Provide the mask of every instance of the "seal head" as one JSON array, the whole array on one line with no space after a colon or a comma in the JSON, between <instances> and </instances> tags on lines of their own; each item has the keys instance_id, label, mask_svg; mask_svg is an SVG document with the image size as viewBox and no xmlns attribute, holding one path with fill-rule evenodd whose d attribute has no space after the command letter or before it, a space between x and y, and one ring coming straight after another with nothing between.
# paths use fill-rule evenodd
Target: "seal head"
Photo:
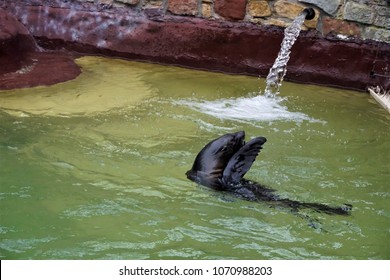
<instances>
[{"instance_id":1,"label":"seal head","mask_svg":"<svg viewBox=\"0 0 390 280\"><path fill-rule=\"evenodd\" d=\"M186 173L188 179L203 185L219 190L226 190L226 186L240 181L240 180L251 167L262 146L267 140L263 137L258 137L253 139L247 143L245 143L245 131L238 131L240 132L226 134L210 142L200 151L195 160L191 170Z\"/></svg>"}]
</instances>

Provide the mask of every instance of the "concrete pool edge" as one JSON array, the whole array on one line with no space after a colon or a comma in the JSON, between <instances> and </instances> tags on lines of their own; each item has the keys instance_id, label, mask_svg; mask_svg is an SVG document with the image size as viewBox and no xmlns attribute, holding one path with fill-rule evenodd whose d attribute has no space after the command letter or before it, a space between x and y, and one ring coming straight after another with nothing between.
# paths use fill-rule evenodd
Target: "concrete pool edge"
<instances>
[{"instance_id":1,"label":"concrete pool edge","mask_svg":"<svg viewBox=\"0 0 390 280\"><path fill-rule=\"evenodd\" d=\"M0 8L0 90L7 90L26 87L31 87L43 85L50 85L74 79L82 72L74 60L75 56L66 51L43 51L36 43L34 39L26 28L11 15L10 15Z\"/></svg>"},{"instance_id":2,"label":"concrete pool edge","mask_svg":"<svg viewBox=\"0 0 390 280\"><path fill-rule=\"evenodd\" d=\"M124 8L102 9L87 3L80 7L76 7L62 3L59 8L54 0L52 6L29 5L19 1L12 3L0 2L0 6L24 24L40 45L48 49L65 49L82 53L120 57L124 58L177 65L192 68L260 76L265 77L279 50L283 35L283 28L275 26L264 26L246 22L232 22L209 20L200 18L165 15L154 9L135 11ZM368 86L380 86L386 89L390 88L390 80L387 73L390 66L390 43L356 39L342 39L336 36L324 37L316 31L302 31L292 50L286 80L302 83L307 83L366 91Z\"/></svg>"}]
</instances>

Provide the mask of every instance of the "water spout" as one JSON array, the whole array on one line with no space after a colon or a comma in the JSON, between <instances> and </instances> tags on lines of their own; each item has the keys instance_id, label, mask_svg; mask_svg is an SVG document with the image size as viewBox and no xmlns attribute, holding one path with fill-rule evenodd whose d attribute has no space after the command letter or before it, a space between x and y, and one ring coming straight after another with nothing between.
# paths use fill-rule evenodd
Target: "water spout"
<instances>
[{"instance_id":1,"label":"water spout","mask_svg":"<svg viewBox=\"0 0 390 280\"><path fill-rule=\"evenodd\" d=\"M306 8L296 17L290 26L286 28L284 34L284 38L281 44L281 48L277 57L273 65L270 70L268 75L266 79L266 88L263 94L267 97L274 97L279 94L279 90L282 83L284 77L287 71L287 64L290 57L291 48L295 42L299 35L303 22L307 19L309 20L314 18L315 14L314 9L310 8Z\"/></svg>"},{"instance_id":2,"label":"water spout","mask_svg":"<svg viewBox=\"0 0 390 280\"><path fill-rule=\"evenodd\" d=\"M312 20L315 16L315 12L313 8L306 8L301 12L305 14L306 14L305 19L308 20Z\"/></svg>"}]
</instances>

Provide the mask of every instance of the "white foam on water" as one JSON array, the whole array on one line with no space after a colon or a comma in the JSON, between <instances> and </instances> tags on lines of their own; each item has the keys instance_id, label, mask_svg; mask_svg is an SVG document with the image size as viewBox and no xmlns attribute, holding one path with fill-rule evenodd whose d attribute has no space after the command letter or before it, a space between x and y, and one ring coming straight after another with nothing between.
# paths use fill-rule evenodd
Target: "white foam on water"
<instances>
[{"instance_id":1,"label":"white foam on water","mask_svg":"<svg viewBox=\"0 0 390 280\"><path fill-rule=\"evenodd\" d=\"M305 114L300 112L290 112L286 106L282 104L287 98L276 97L274 98L270 98L260 95L252 97L245 97L222 99L212 101L196 100L193 99L189 100L180 100L174 103L181 105L185 105L196 111L216 117L220 119L225 119L241 121L268 121L285 120L299 122L305 121L314 122L324 122L312 118Z\"/></svg>"}]
</instances>

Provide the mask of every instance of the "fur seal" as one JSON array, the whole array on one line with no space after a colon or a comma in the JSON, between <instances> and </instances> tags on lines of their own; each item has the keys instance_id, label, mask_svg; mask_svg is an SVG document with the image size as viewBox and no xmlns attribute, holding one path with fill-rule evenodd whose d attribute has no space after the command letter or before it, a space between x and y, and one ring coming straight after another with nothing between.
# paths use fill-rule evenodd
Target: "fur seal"
<instances>
[{"instance_id":1,"label":"fur seal","mask_svg":"<svg viewBox=\"0 0 390 280\"><path fill-rule=\"evenodd\" d=\"M269 188L260 184L243 178L243 177L251 167L263 145L267 140L263 137L256 137L245 143L245 131L238 131L240 132L226 134L208 143L198 154L191 169L185 173L187 178L197 183L216 190L228 192L241 199L252 201L267 201L285 207L289 207L297 211L302 208L307 208L312 209L318 212L323 212L329 214L349 215L352 209L351 204L345 204L340 207L334 207L323 204L315 203L308 203L281 198L276 194L274 189Z\"/></svg>"}]
</instances>

